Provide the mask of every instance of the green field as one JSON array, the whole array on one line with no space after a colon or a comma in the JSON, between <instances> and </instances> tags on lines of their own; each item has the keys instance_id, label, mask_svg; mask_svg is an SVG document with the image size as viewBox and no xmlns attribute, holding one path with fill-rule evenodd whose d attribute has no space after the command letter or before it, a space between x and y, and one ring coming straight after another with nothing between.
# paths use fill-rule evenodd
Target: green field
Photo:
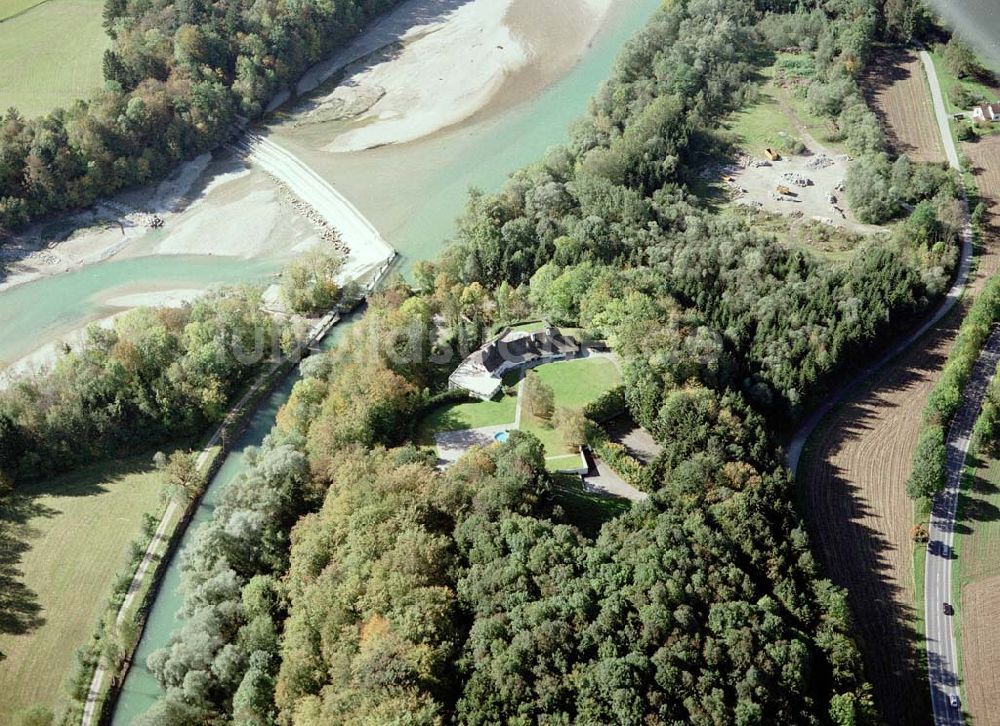
<instances>
[{"instance_id":1,"label":"green field","mask_svg":"<svg viewBox=\"0 0 1000 726\"><path fill-rule=\"evenodd\" d=\"M931 50L930 54L933 60L934 64L942 90L946 107L949 112L969 111L969 109L959 108L952 102L950 92L953 87L960 84L977 94L981 94L991 101L996 101L998 97L997 90L974 79L959 79L950 71L941 54Z\"/></svg>"},{"instance_id":2,"label":"green field","mask_svg":"<svg viewBox=\"0 0 1000 726\"><path fill-rule=\"evenodd\" d=\"M810 112L804 96L804 85L798 85L811 77L814 72L801 56L783 52L777 56L775 63L761 72L758 101L733 114L725 124L725 128L732 132L741 146L754 156L763 158L765 148L774 148L786 154L791 150L790 144L802 140L803 130L838 153L842 150L840 144L829 140L830 125L828 121Z\"/></svg>"},{"instance_id":3,"label":"green field","mask_svg":"<svg viewBox=\"0 0 1000 726\"><path fill-rule=\"evenodd\" d=\"M502 394L499 398L491 401L476 401L465 403L447 405L432 411L420 424L417 435L417 442L423 446L435 446L434 435L438 433L509 424L515 421L517 396ZM515 371L504 376L503 381L505 387L513 386L520 379L520 371Z\"/></svg>"},{"instance_id":4,"label":"green field","mask_svg":"<svg viewBox=\"0 0 1000 726\"><path fill-rule=\"evenodd\" d=\"M63 685L75 669L74 650L87 641L105 608L116 573L128 562L128 546L140 534L142 515L161 510L162 473L151 468L150 454L86 467L77 472L19 488L0 511L0 567L0 652L4 657L0 670L0 723L11 723L15 712L39 702L57 710L63 697Z\"/></svg>"},{"instance_id":5,"label":"green field","mask_svg":"<svg viewBox=\"0 0 1000 726\"><path fill-rule=\"evenodd\" d=\"M102 85L102 55L109 42L102 26L103 1L99 0L51 0L39 4L31 0L0 0L0 17L9 18L0 22L0 109L16 106L25 116L36 116L47 112L58 106L66 106L76 98L84 97Z\"/></svg>"},{"instance_id":6,"label":"green field","mask_svg":"<svg viewBox=\"0 0 1000 726\"><path fill-rule=\"evenodd\" d=\"M967 478L959 499L957 520L960 524L959 532L967 535L958 539L962 555L958 560L959 582L965 584L977 580L1000 575L1000 460L989 458L979 459L970 455L971 477Z\"/></svg>"},{"instance_id":7,"label":"green field","mask_svg":"<svg viewBox=\"0 0 1000 726\"><path fill-rule=\"evenodd\" d=\"M627 500L595 494L584 490L579 477L565 474L554 474L554 499L563 509L570 521L575 523L587 536L593 537L598 534L603 524L628 511L631 505Z\"/></svg>"},{"instance_id":8,"label":"green field","mask_svg":"<svg viewBox=\"0 0 1000 726\"><path fill-rule=\"evenodd\" d=\"M577 411L621 383L620 373L614 362L606 357L593 357L577 360L555 363L538 367L534 371L543 381L553 389L556 408ZM537 436L545 446L547 457L554 459L576 453L566 446L558 430L525 414L522 419L521 429ZM565 465L564 461L555 461L559 465Z\"/></svg>"},{"instance_id":9,"label":"green field","mask_svg":"<svg viewBox=\"0 0 1000 726\"><path fill-rule=\"evenodd\" d=\"M42 4L48 0L0 0L0 23L20 14L35 6Z\"/></svg>"},{"instance_id":10,"label":"green field","mask_svg":"<svg viewBox=\"0 0 1000 726\"><path fill-rule=\"evenodd\" d=\"M547 385L551 386L555 395L556 406L574 410L578 410L621 383L621 376L615 363L607 357L602 356L562 362L539 367L533 370Z\"/></svg>"},{"instance_id":11,"label":"green field","mask_svg":"<svg viewBox=\"0 0 1000 726\"><path fill-rule=\"evenodd\" d=\"M552 388L557 409L579 410L602 394L620 384L621 378L618 368L610 358L602 356L548 364L532 369L542 380ZM485 402L475 402L449 405L433 411L422 421L418 430L417 441L422 446L434 446L434 434L443 432L512 424L516 417L516 396L505 396L497 400ZM525 411L520 428L537 436L545 446L547 456L555 467L565 466L575 452L568 449L562 441L560 432L549 424L534 420ZM504 377L505 386L510 386L518 380L520 372L513 372Z\"/></svg>"}]
</instances>

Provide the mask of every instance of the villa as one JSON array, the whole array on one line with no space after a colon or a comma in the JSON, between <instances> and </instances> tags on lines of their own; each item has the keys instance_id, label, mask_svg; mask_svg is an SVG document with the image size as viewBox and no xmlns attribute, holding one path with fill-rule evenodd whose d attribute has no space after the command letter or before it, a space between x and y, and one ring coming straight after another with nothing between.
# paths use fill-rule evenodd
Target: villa
<instances>
[{"instance_id":1,"label":"villa","mask_svg":"<svg viewBox=\"0 0 1000 726\"><path fill-rule=\"evenodd\" d=\"M485 401L493 398L501 391L503 375L511 370L528 368L545 363L579 357L584 350L580 343L572 337L564 335L556 328L551 326L537 332L512 332L508 327L465 359L449 378L449 389L463 389L474 397Z\"/></svg>"}]
</instances>

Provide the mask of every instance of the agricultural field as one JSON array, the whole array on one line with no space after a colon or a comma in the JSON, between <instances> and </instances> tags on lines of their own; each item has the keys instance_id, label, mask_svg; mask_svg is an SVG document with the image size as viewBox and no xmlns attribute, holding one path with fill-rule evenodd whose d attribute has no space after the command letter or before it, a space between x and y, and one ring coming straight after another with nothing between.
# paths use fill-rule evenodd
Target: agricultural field
<instances>
[{"instance_id":1,"label":"agricultural field","mask_svg":"<svg viewBox=\"0 0 1000 726\"><path fill-rule=\"evenodd\" d=\"M144 513L157 513L161 508L162 473L151 468L151 455L147 455L85 467L79 471L20 488L0 510L0 594L0 653L4 654L0 674L0 723L11 723L18 711L40 702L58 712L65 683L75 670L75 649L87 642L105 608L116 574L128 561L128 545L139 536Z\"/></svg>"},{"instance_id":2,"label":"agricultural field","mask_svg":"<svg viewBox=\"0 0 1000 726\"><path fill-rule=\"evenodd\" d=\"M1000 137L995 136L984 138L974 143L963 143L961 152L969 158L971 169L981 196L989 208L989 223L992 228L992 233L989 237L995 237L997 231L1000 227Z\"/></svg>"},{"instance_id":3,"label":"agricultural field","mask_svg":"<svg viewBox=\"0 0 1000 726\"><path fill-rule=\"evenodd\" d=\"M977 725L1000 726L1000 662L996 656L1000 651L1000 629L996 626L1000 618L1000 459L973 461L960 498L957 522L958 531L962 536L956 540L956 575L959 598L960 636L966 707Z\"/></svg>"},{"instance_id":4,"label":"agricultural field","mask_svg":"<svg viewBox=\"0 0 1000 726\"><path fill-rule=\"evenodd\" d=\"M882 51L865 79L864 87L869 105L879 116L886 130L890 143L897 154L905 154L915 161L944 162L946 158L935 116L929 88L922 62L915 51L892 49Z\"/></svg>"},{"instance_id":5,"label":"agricultural field","mask_svg":"<svg viewBox=\"0 0 1000 726\"><path fill-rule=\"evenodd\" d=\"M26 116L36 116L47 112L58 106L67 106L75 99L83 97L103 85L102 60L104 51L110 42L102 26L102 0L50 0L40 3L30 0L0 0L0 22L0 110L15 106Z\"/></svg>"},{"instance_id":6,"label":"agricultural field","mask_svg":"<svg viewBox=\"0 0 1000 726\"><path fill-rule=\"evenodd\" d=\"M800 496L813 544L826 572L837 585L847 586L868 676L873 682L877 702L887 723L923 723L929 710L929 692L923 676L923 651L918 629L912 541L913 506L905 491L925 402L939 376L961 319L961 312L951 315L934 334L926 338L883 371L826 419L812 436L799 468Z\"/></svg>"}]
</instances>

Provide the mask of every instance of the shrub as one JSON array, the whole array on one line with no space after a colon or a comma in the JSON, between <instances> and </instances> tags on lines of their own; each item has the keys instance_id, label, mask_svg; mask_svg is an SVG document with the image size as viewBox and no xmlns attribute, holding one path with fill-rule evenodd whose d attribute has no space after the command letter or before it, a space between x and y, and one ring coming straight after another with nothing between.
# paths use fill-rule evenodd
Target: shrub
<instances>
[{"instance_id":1,"label":"shrub","mask_svg":"<svg viewBox=\"0 0 1000 726\"><path fill-rule=\"evenodd\" d=\"M946 459L945 428L940 425L930 425L922 430L913 461L913 469L907 484L907 493L911 498L932 497L944 490L946 474Z\"/></svg>"},{"instance_id":2,"label":"shrub","mask_svg":"<svg viewBox=\"0 0 1000 726\"><path fill-rule=\"evenodd\" d=\"M625 391L625 386L618 386L603 393L600 397L586 405L583 410L583 415L596 423L603 423L625 412L626 408Z\"/></svg>"}]
</instances>

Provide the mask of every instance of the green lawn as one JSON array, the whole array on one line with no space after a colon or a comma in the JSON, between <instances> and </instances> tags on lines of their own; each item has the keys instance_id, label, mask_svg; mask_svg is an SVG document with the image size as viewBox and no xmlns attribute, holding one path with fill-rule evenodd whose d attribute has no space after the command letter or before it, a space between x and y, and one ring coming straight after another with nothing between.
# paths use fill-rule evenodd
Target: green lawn
<instances>
[{"instance_id":1,"label":"green lawn","mask_svg":"<svg viewBox=\"0 0 1000 726\"><path fill-rule=\"evenodd\" d=\"M761 71L758 101L731 115L725 124L726 128L735 134L741 146L754 156L763 158L765 148L774 148L786 154L791 142L802 140L802 127L818 140L838 152L842 151L840 145L829 140L830 125L827 120L812 113L804 97L804 88L796 90L795 81L811 77L812 71L803 62L803 57L793 54L783 53L778 55L775 64Z\"/></svg>"},{"instance_id":2,"label":"green lawn","mask_svg":"<svg viewBox=\"0 0 1000 726\"><path fill-rule=\"evenodd\" d=\"M433 410L420 424L417 434L417 443L423 446L435 446L434 435L438 433L509 424L515 421L517 395L502 395L499 399L488 401L478 401L449 405ZM504 376L504 386L513 386L519 380L520 372L512 372Z\"/></svg>"},{"instance_id":3,"label":"green lawn","mask_svg":"<svg viewBox=\"0 0 1000 726\"><path fill-rule=\"evenodd\" d=\"M531 333L540 331L544 329L545 325L544 321L538 320L534 321L529 321L510 327L511 332L526 332Z\"/></svg>"},{"instance_id":4,"label":"green lawn","mask_svg":"<svg viewBox=\"0 0 1000 726\"><path fill-rule=\"evenodd\" d=\"M547 384L553 388L556 408L579 410L622 381L616 364L607 357L601 356L547 364L532 370ZM434 435L443 432L512 424L516 417L516 396L511 395L492 401L455 404L442 407L430 413L420 424L417 434L417 443L422 446L435 446ZM535 434L545 446L548 457L565 457L574 453L562 443L561 433L549 425L535 420L525 412L521 422L521 429ZM513 372L504 377L504 386L512 386L519 378L519 372ZM566 460L554 462L555 466L564 464Z\"/></svg>"},{"instance_id":5,"label":"green lawn","mask_svg":"<svg viewBox=\"0 0 1000 726\"><path fill-rule=\"evenodd\" d=\"M602 525L628 510L632 504L626 500L615 497L602 496L585 491L578 476L556 474L554 478L554 500L562 507L570 521L574 523L587 536L593 537L598 534Z\"/></svg>"},{"instance_id":6,"label":"green lawn","mask_svg":"<svg viewBox=\"0 0 1000 726\"><path fill-rule=\"evenodd\" d=\"M128 546L140 533L142 514L161 511L162 473L152 469L150 454L86 467L80 471L22 487L0 511L0 567L0 650L5 658L0 666L0 723L11 723L15 712L39 702L58 711L64 682L75 668L74 650L87 641L105 607L116 573L128 562Z\"/></svg>"},{"instance_id":7,"label":"green lawn","mask_svg":"<svg viewBox=\"0 0 1000 726\"><path fill-rule=\"evenodd\" d=\"M620 373L614 362L606 357L592 357L550 364L539 367L533 370L543 381L553 389L556 409L579 410L622 382ZM561 457L575 453L565 445L559 431L525 413L522 417L521 429L533 433L543 442L548 457Z\"/></svg>"},{"instance_id":8,"label":"green lawn","mask_svg":"<svg viewBox=\"0 0 1000 726\"><path fill-rule=\"evenodd\" d=\"M786 140L799 137L789 117L783 113L776 98L772 93L762 92L760 99L756 104L733 114L732 120L727 125L739 138L742 146L754 156L763 158L765 148L774 148L784 150Z\"/></svg>"},{"instance_id":9,"label":"green lawn","mask_svg":"<svg viewBox=\"0 0 1000 726\"><path fill-rule=\"evenodd\" d=\"M556 406L574 410L578 410L621 383L621 376L615 363L607 357L601 356L544 365L533 370L538 376L554 390Z\"/></svg>"},{"instance_id":10,"label":"green lawn","mask_svg":"<svg viewBox=\"0 0 1000 726\"><path fill-rule=\"evenodd\" d=\"M956 107L951 98L950 92L953 87L959 84L963 85L972 92L986 96L989 100L994 101L998 99L997 88L992 88L974 79L959 79L952 74L940 53L931 50L931 54L942 90L946 107L949 112L967 111L971 109Z\"/></svg>"},{"instance_id":11,"label":"green lawn","mask_svg":"<svg viewBox=\"0 0 1000 726\"><path fill-rule=\"evenodd\" d=\"M48 0L0 0L0 22L4 21L42 3Z\"/></svg>"},{"instance_id":12,"label":"green lawn","mask_svg":"<svg viewBox=\"0 0 1000 726\"><path fill-rule=\"evenodd\" d=\"M6 17L15 10L31 6L30 10L0 23L0 110L15 106L26 116L36 116L47 112L58 106L66 106L76 98L84 97L102 85L102 55L109 42L102 26L102 0L53 0L37 5L31 0L0 0L0 17Z\"/></svg>"}]
</instances>

